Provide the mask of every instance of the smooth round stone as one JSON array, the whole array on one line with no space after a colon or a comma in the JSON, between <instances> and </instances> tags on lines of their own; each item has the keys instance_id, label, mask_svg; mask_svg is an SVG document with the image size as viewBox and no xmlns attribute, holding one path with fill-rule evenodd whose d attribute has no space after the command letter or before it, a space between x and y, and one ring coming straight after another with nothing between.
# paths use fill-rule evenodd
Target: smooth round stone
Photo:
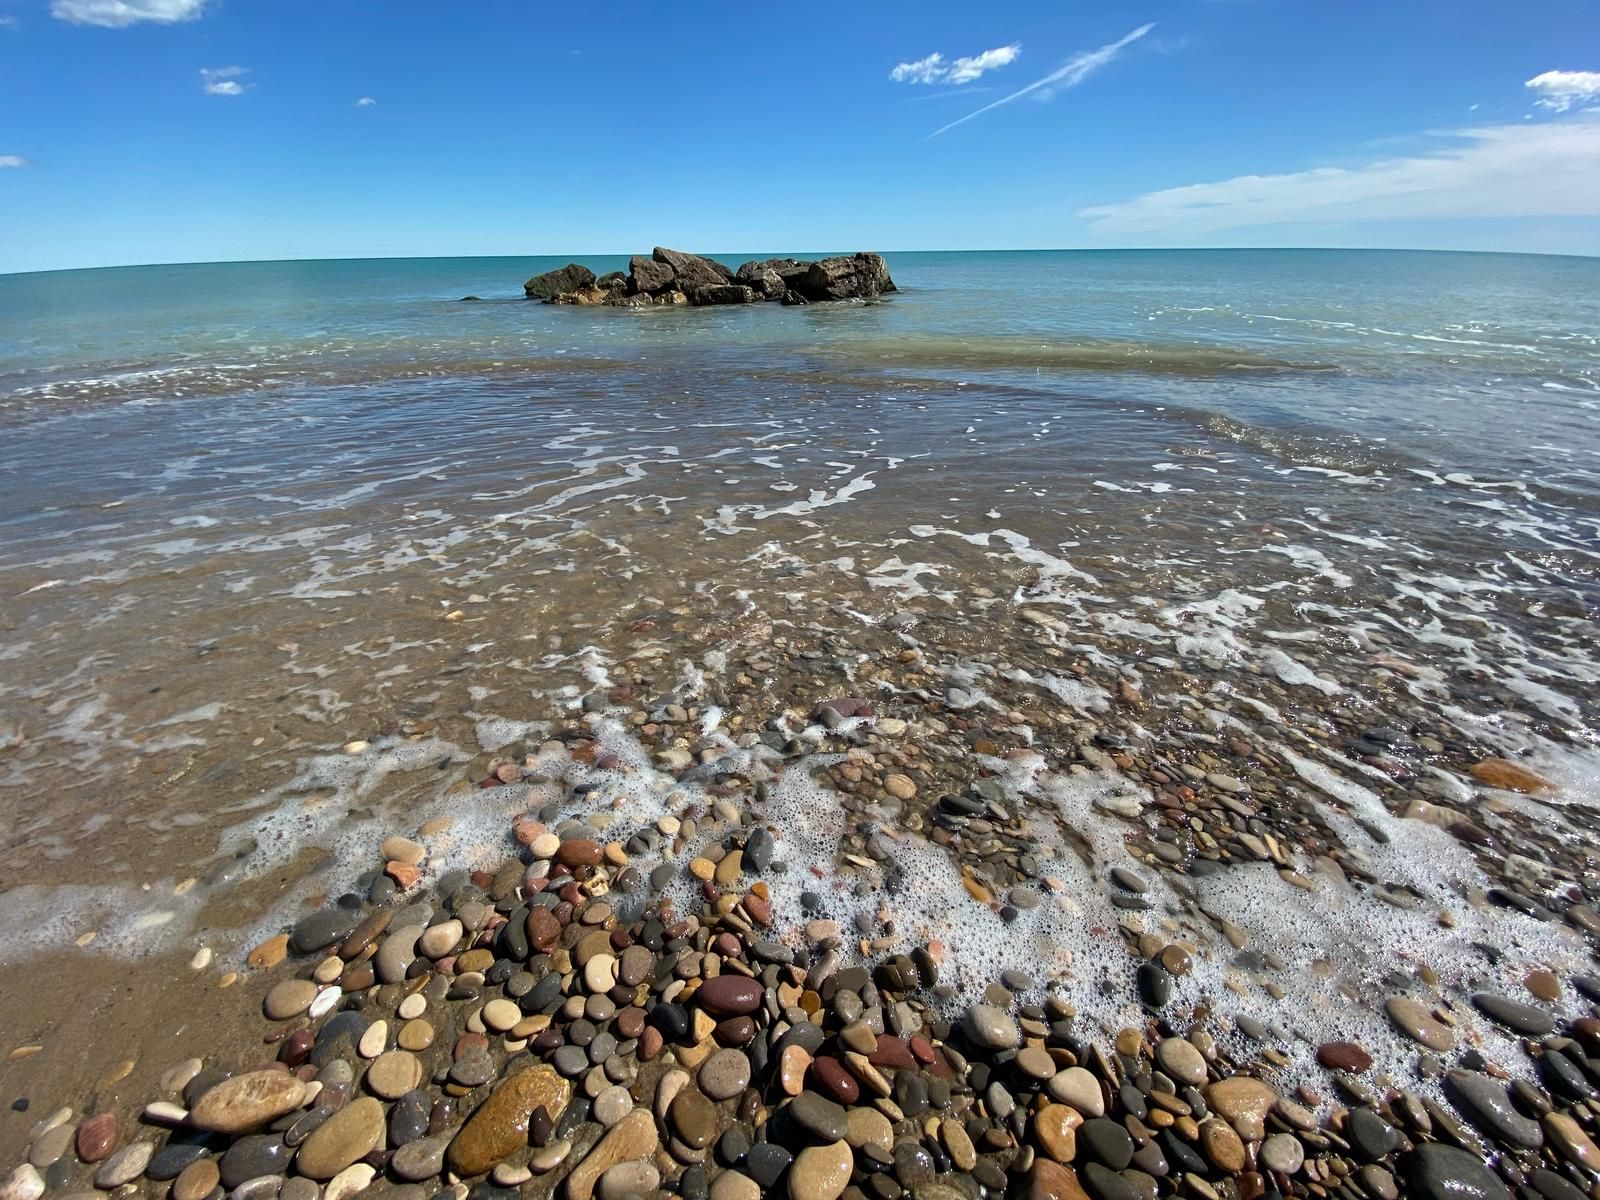
<instances>
[{"instance_id":1,"label":"smooth round stone","mask_svg":"<svg viewBox=\"0 0 1600 1200\"><path fill-rule=\"evenodd\" d=\"M1328 1069L1350 1073L1361 1073L1369 1069L1373 1062L1371 1055L1361 1046L1352 1042L1339 1041L1320 1044L1316 1051L1316 1058L1319 1064Z\"/></svg>"},{"instance_id":2,"label":"smooth round stone","mask_svg":"<svg viewBox=\"0 0 1600 1200\"><path fill-rule=\"evenodd\" d=\"M222 1186L231 1190L250 1180L263 1177L280 1177L285 1173L294 1151L288 1148L281 1135L246 1135L234 1141L218 1161Z\"/></svg>"},{"instance_id":3,"label":"smooth round stone","mask_svg":"<svg viewBox=\"0 0 1600 1200\"><path fill-rule=\"evenodd\" d=\"M214 1159L201 1157L184 1168L172 1185L172 1200L204 1200L220 1183L220 1171Z\"/></svg>"},{"instance_id":4,"label":"smooth round stone","mask_svg":"<svg viewBox=\"0 0 1600 1200\"><path fill-rule=\"evenodd\" d=\"M602 1125L608 1127L613 1126L630 1112L633 1107L632 1097L626 1088L619 1085L613 1085L604 1089L594 1099L591 1111L592 1117Z\"/></svg>"},{"instance_id":5,"label":"smooth round stone","mask_svg":"<svg viewBox=\"0 0 1600 1200\"><path fill-rule=\"evenodd\" d=\"M1104 1116L1105 1110L1104 1096L1098 1079L1086 1069L1081 1067L1071 1067L1058 1072L1047 1082L1046 1089L1052 1099L1075 1109L1086 1117L1094 1118Z\"/></svg>"},{"instance_id":6,"label":"smooth round stone","mask_svg":"<svg viewBox=\"0 0 1600 1200\"><path fill-rule=\"evenodd\" d=\"M773 1188L777 1181L792 1164L794 1156L784 1147L768 1142L759 1142L749 1148L744 1156L743 1169L765 1192Z\"/></svg>"},{"instance_id":7,"label":"smooth round stone","mask_svg":"<svg viewBox=\"0 0 1600 1200\"><path fill-rule=\"evenodd\" d=\"M1053 1077L1057 1070L1055 1062L1044 1048L1036 1045L1030 1045L1023 1048L1018 1054L1015 1061L1018 1069L1025 1075L1035 1080L1044 1081Z\"/></svg>"},{"instance_id":8,"label":"smooth round stone","mask_svg":"<svg viewBox=\"0 0 1600 1200\"><path fill-rule=\"evenodd\" d=\"M629 1162L621 1162L610 1167L601 1175L597 1187L597 1193L601 1200L632 1200L653 1195L660 1184L660 1173L653 1163L642 1159Z\"/></svg>"},{"instance_id":9,"label":"smooth round stone","mask_svg":"<svg viewBox=\"0 0 1600 1200\"><path fill-rule=\"evenodd\" d=\"M427 1008L427 998L420 991L407 996L402 1000L397 1009L397 1016L404 1020L413 1020L421 1017Z\"/></svg>"},{"instance_id":10,"label":"smooth round stone","mask_svg":"<svg viewBox=\"0 0 1600 1200\"><path fill-rule=\"evenodd\" d=\"M703 1094L691 1088L684 1088L671 1103L669 1110L672 1128L679 1140L692 1149L699 1150L709 1146L718 1133L719 1119L717 1109Z\"/></svg>"},{"instance_id":11,"label":"smooth round stone","mask_svg":"<svg viewBox=\"0 0 1600 1200\"><path fill-rule=\"evenodd\" d=\"M423 931L416 943L417 948L422 954L431 959L438 959L450 953L460 941L464 933L464 927L459 920L451 919L429 927Z\"/></svg>"},{"instance_id":12,"label":"smooth round stone","mask_svg":"<svg viewBox=\"0 0 1600 1200\"><path fill-rule=\"evenodd\" d=\"M416 1052L429 1048L434 1042L436 1035L434 1027L428 1022L419 1018L407 1021L399 1030L396 1041L400 1049Z\"/></svg>"},{"instance_id":13,"label":"smooth round stone","mask_svg":"<svg viewBox=\"0 0 1600 1200\"><path fill-rule=\"evenodd\" d=\"M737 1095L749 1085L751 1077L751 1066L748 1057L741 1051L733 1049L723 1049L714 1053L701 1065L698 1075L699 1086L705 1094L715 1100L727 1100Z\"/></svg>"},{"instance_id":14,"label":"smooth round stone","mask_svg":"<svg viewBox=\"0 0 1600 1200\"><path fill-rule=\"evenodd\" d=\"M1206 1063L1199 1050L1186 1038L1170 1037L1161 1041L1156 1048L1156 1059L1162 1070L1176 1082L1194 1086L1204 1083L1207 1075Z\"/></svg>"},{"instance_id":15,"label":"smooth round stone","mask_svg":"<svg viewBox=\"0 0 1600 1200\"><path fill-rule=\"evenodd\" d=\"M263 1000L263 1012L268 1019L279 1021L291 1019L307 1011L317 996L318 988L314 981L298 979L285 979L273 986Z\"/></svg>"},{"instance_id":16,"label":"smooth round stone","mask_svg":"<svg viewBox=\"0 0 1600 1200\"><path fill-rule=\"evenodd\" d=\"M814 1092L806 1091L794 1100L788 1107L789 1116L812 1138L821 1142L838 1142L845 1138L848 1128L847 1114L843 1107Z\"/></svg>"},{"instance_id":17,"label":"smooth round stone","mask_svg":"<svg viewBox=\"0 0 1600 1200\"><path fill-rule=\"evenodd\" d=\"M137 1178L143 1173L155 1150L155 1143L146 1141L131 1144L120 1149L104 1161L94 1177L96 1187L106 1190L112 1190Z\"/></svg>"},{"instance_id":18,"label":"smooth round stone","mask_svg":"<svg viewBox=\"0 0 1600 1200\"><path fill-rule=\"evenodd\" d=\"M197 1098L190 1110L190 1124L196 1128L212 1132L236 1134L252 1131L299 1107L306 1096L306 1086L292 1075L280 1070L258 1070L232 1077L214 1085Z\"/></svg>"},{"instance_id":19,"label":"smooth round stone","mask_svg":"<svg viewBox=\"0 0 1600 1200\"><path fill-rule=\"evenodd\" d=\"M173 1181L189 1166L199 1159L211 1157L211 1152L205 1144L200 1142L170 1141L153 1156L145 1172L147 1178L158 1181Z\"/></svg>"},{"instance_id":20,"label":"smooth round stone","mask_svg":"<svg viewBox=\"0 0 1600 1200\"><path fill-rule=\"evenodd\" d=\"M761 1005L765 990L759 980L739 975L730 974L717 976L705 981L695 994L696 1001L701 1008L715 1017L724 1018L754 1013Z\"/></svg>"},{"instance_id":21,"label":"smooth round stone","mask_svg":"<svg viewBox=\"0 0 1600 1200\"><path fill-rule=\"evenodd\" d=\"M1480 992L1471 997L1473 1004L1488 1017L1518 1033L1533 1037L1546 1037L1556 1029L1556 1022L1549 1013L1532 1005L1493 993Z\"/></svg>"},{"instance_id":22,"label":"smooth round stone","mask_svg":"<svg viewBox=\"0 0 1600 1200\"><path fill-rule=\"evenodd\" d=\"M484 1005L481 1014L484 1025L493 1032L502 1033L511 1029L522 1020L523 1014L518 1005L509 1000L497 998Z\"/></svg>"},{"instance_id":23,"label":"smooth round stone","mask_svg":"<svg viewBox=\"0 0 1600 1200\"><path fill-rule=\"evenodd\" d=\"M1224 1173L1233 1174L1243 1169L1247 1158L1244 1144L1236 1131L1222 1119L1213 1117L1201 1122L1199 1128L1200 1144L1205 1157L1215 1167Z\"/></svg>"},{"instance_id":24,"label":"smooth round stone","mask_svg":"<svg viewBox=\"0 0 1600 1200\"><path fill-rule=\"evenodd\" d=\"M1544 1135L1538 1123L1524 1116L1515 1109L1505 1085L1483 1074L1464 1070L1452 1070L1446 1076L1447 1093L1458 1108L1475 1124L1500 1143L1514 1148L1535 1149L1544 1143Z\"/></svg>"},{"instance_id":25,"label":"smooth round stone","mask_svg":"<svg viewBox=\"0 0 1600 1200\"><path fill-rule=\"evenodd\" d=\"M762 1188L756 1181L738 1171L726 1170L721 1172L712 1180L709 1192L709 1200L762 1200Z\"/></svg>"},{"instance_id":26,"label":"smooth round stone","mask_svg":"<svg viewBox=\"0 0 1600 1200\"><path fill-rule=\"evenodd\" d=\"M845 1139L852 1147L859 1149L868 1146L874 1146L886 1152L892 1151L894 1138L893 1127L886 1115L874 1108L855 1107L848 1109Z\"/></svg>"},{"instance_id":27,"label":"smooth round stone","mask_svg":"<svg viewBox=\"0 0 1600 1200\"><path fill-rule=\"evenodd\" d=\"M1511 1194L1503 1182L1497 1178L1477 1156L1461 1149L1437 1143L1426 1143L1401 1156L1400 1169L1412 1189L1406 1194L1421 1200L1511 1200Z\"/></svg>"},{"instance_id":28,"label":"smooth round stone","mask_svg":"<svg viewBox=\"0 0 1600 1200\"><path fill-rule=\"evenodd\" d=\"M323 1192L314 1181L299 1176L295 1176L284 1180L277 1196L277 1200L318 1200Z\"/></svg>"},{"instance_id":29,"label":"smooth round stone","mask_svg":"<svg viewBox=\"0 0 1600 1200\"><path fill-rule=\"evenodd\" d=\"M589 992L602 993L609 991L617 983L618 960L610 954L600 953L590 958L584 967L584 981Z\"/></svg>"},{"instance_id":30,"label":"smooth round stone","mask_svg":"<svg viewBox=\"0 0 1600 1200\"><path fill-rule=\"evenodd\" d=\"M376 1169L369 1163L359 1162L346 1167L327 1183L322 1192L322 1200L347 1200L369 1186L376 1175Z\"/></svg>"},{"instance_id":31,"label":"smooth round stone","mask_svg":"<svg viewBox=\"0 0 1600 1200\"><path fill-rule=\"evenodd\" d=\"M336 906L324 909L305 918L295 925L290 936L290 946L299 954L311 954L341 941L353 931L361 919L358 913Z\"/></svg>"},{"instance_id":32,"label":"smooth round stone","mask_svg":"<svg viewBox=\"0 0 1600 1200\"><path fill-rule=\"evenodd\" d=\"M976 1046L993 1050L1011 1049L1019 1045L1021 1034L1016 1022L1009 1014L990 1004L975 1004L968 1011L964 1020L964 1027L969 1038Z\"/></svg>"},{"instance_id":33,"label":"smooth round stone","mask_svg":"<svg viewBox=\"0 0 1600 1200\"><path fill-rule=\"evenodd\" d=\"M28 1158L29 1164L42 1170L64 1156L73 1145L76 1130L70 1124L64 1122L49 1129L34 1139L29 1149Z\"/></svg>"},{"instance_id":34,"label":"smooth round stone","mask_svg":"<svg viewBox=\"0 0 1600 1200\"><path fill-rule=\"evenodd\" d=\"M386 1020L379 1019L373 1022L363 1033L357 1043L357 1052L362 1058L375 1059L383 1053L387 1044L389 1027Z\"/></svg>"},{"instance_id":35,"label":"smooth round stone","mask_svg":"<svg viewBox=\"0 0 1600 1200\"><path fill-rule=\"evenodd\" d=\"M1299 1139L1288 1133L1279 1133L1269 1136L1262 1144L1258 1153L1258 1159L1261 1165L1270 1171L1291 1175L1299 1170L1305 1159L1304 1148Z\"/></svg>"},{"instance_id":36,"label":"smooth round stone","mask_svg":"<svg viewBox=\"0 0 1600 1200\"><path fill-rule=\"evenodd\" d=\"M849 1183L853 1159L850 1146L841 1140L827 1145L807 1147L795 1158L788 1175L788 1194L791 1200L837 1200Z\"/></svg>"},{"instance_id":37,"label":"smooth round stone","mask_svg":"<svg viewBox=\"0 0 1600 1200\"><path fill-rule=\"evenodd\" d=\"M1360 1157L1372 1161L1382 1158L1392 1152L1399 1144L1399 1132L1374 1111L1364 1106L1351 1109L1346 1119L1345 1136Z\"/></svg>"},{"instance_id":38,"label":"smooth round stone","mask_svg":"<svg viewBox=\"0 0 1600 1200\"><path fill-rule=\"evenodd\" d=\"M567 1044L557 1048L552 1058L552 1064L562 1076L573 1078L586 1072L591 1065L586 1049L582 1046Z\"/></svg>"},{"instance_id":39,"label":"smooth round stone","mask_svg":"<svg viewBox=\"0 0 1600 1200\"><path fill-rule=\"evenodd\" d=\"M1455 1034L1450 1028L1435 1018L1425 1006L1405 995L1394 995L1385 1000L1385 1012L1394 1027L1413 1041L1439 1053L1449 1052L1455 1046Z\"/></svg>"},{"instance_id":40,"label":"smooth round stone","mask_svg":"<svg viewBox=\"0 0 1600 1200\"><path fill-rule=\"evenodd\" d=\"M452 1131L427 1137L401 1145L391 1157L389 1165L392 1172L404 1181L418 1182L433 1178L443 1169L445 1153L453 1135Z\"/></svg>"},{"instance_id":41,"label":"smooth round stone","mask_svg":"<svg viewBox=\"0 0 1600 1200\"><path fill-rule=\"evenodd\" d=\"M0 1184L0 1200L38 1200L46 1192L46 1182L39 1170L29 1163L21 1163Z\"/></svg>"},{"instance_id":42,"label":"smooth round stone","mask_svg":"<svg viewBox=\"0 0 1600 1200\"><path fill-rule=\"evenodd\" d=\"M114 1113L106 1112L87 1119L76 1129L75 1144L77 1155L82 1162L91 1164L101 1161L109 1155L115 1145L117 1136L117 1125ZM60 1127L70 1128L65 1120Z\"/></svg>"},{"instance_id":43,"label":"smooth round stone","mask_svg":"<svg viewBox=\"0 0 1600 1200\"><path fill-rule=\"evenodd\" d=\"M311 1179L329 1180L383 1144L385 1133L385 1110L379 1101L371 1097L359 1097L337 1111L314 1131L300 1147L296 1160L296 1169Z\"/></svg>"},{"instance_id":44,"label":"smooth round stone","mask_svg":"<svg viewBox=\"0 0 1600 1200\"><path fill-rule=\"evenodd\" d=\"M419 1085L423 1074L421 1062L415 1055L406 1050L396 1049L384 1053L377 1058L368 1069L365 1082L368 1089L381 1098L387 1100L396 1100Z\"/></svg>"},{"instance_id":45,"label":"smooth round stone","mask_svg":"<svg viewBox=\"0 0 1600 1200\"><path fill-rule=\"evenodd\" d=\"M279 1200L285 1180L278 1175L265 1175L244 1180L233 1186L228 1195L228 1200Z\"/></svg>"},{"instance_id":46,"label":"smooth round stone","mask_svg":"<svg viewBox=\"0 0 1600 1200\"><path fill-rule=\"evenodd\" d=\"M1102 1117L1086 1121L1078 1131L1078 1139L1090 1158L1101 1163L1113 1171L1121 1171L1131 1163L1134 1147L1131 1138L1126 1130L1117 1122Z\"/></svg>"},{"instance_id":47,"label":"smooth round stone","mask_svg":"<svg viewBox=\"0 0 1600 1200\"><path fill-rule=\"evenodd\" d=\"M1062 1104L1048 1104L1035 1115L1033 1123L1034 1132L1039 1144L1049 1156L1059 1162L1070 1163L1076 1156L1076 1133L1083 1123L1083 1118L1076 1110Z\"/></svg>"}]
</instances>

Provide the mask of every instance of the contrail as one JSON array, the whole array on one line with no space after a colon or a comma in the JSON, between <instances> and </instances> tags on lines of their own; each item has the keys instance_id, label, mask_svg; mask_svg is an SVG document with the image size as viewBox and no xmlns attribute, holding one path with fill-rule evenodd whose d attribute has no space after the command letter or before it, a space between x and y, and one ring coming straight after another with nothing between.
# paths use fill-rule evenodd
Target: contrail
<instances>
[{"instance_id":1,"label":"contrail","mask_svg":"<svg viewBox=\"0 0 1600 1200\"><path fill-rule=\"evenodd\" d=\"M1156 25L1152 22L1141 26L1117 41L1091 51L1085 51L1076 55L1060 68L1012 93L942 127L928 136L929 140L981 115L1038 89L1053 85L1075 87L1096 70L1114 60L1125 47L1149 33Z\"/></svg>"}]
</instances>

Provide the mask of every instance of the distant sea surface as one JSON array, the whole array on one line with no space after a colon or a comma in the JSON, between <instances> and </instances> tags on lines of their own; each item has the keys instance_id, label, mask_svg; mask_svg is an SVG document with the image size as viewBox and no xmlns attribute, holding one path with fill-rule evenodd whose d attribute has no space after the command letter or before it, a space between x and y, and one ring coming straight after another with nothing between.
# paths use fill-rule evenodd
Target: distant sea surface
<instances>
[{"instance_id":1,"label":"distant sea surface","mask_svg":"<svg viewBox=\"0 0 1600 1200\"><path fill-rule=\"evenodd\" d=\"M1557 257L1348 251L892 253L897 292L879 303L628 311L550 307L522 300L521 281L566 259L474 258L157 266L0 277L0 791L8 795L11 909L99 920L104 949L191 928L197 912L138 923L141 881L204 872L219 853L288 857L309 838L335 848L337 830L313 824L240 833L304 758L400 720L463 721L480 739L618 678L617 663L642 655L691 689L712 651L809 621L835 626L843 655L853 627L910 612L946 623L949 655L1008 656L1020 611L1107 680L1181 671L1198 697L1246 696L1284 720L1395 726L1434 745L1521 756L1567 789L1592 789L1600 656L1600 261ZM623 258L588 257L595 272L625 268Z\"/></svg>"}]
</instances>

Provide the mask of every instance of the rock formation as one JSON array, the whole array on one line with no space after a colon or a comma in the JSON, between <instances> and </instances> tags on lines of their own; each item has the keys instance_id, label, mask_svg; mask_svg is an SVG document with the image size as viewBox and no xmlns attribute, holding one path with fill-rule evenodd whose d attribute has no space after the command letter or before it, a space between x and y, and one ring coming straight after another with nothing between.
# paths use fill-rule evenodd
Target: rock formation
<instances>
[{"instance_id":1,"label":"rock formation","mask_svg":"<svg viewBox=\"0 0 1600 1200\"><path fill-rule=\"evenodd\" d=\"M789 305L857 298L868 299L896 290L883 256L866 252L811 261L783 258L745 262L735 272L709 258L656 246L650 257L633 256L627 273L615 272L597 278L591 270L577 262L531 278L524 285L527 297L550 303L590 306L643 307L686 304L699 306L778 301Z\"/></svg>"}]
</instances>

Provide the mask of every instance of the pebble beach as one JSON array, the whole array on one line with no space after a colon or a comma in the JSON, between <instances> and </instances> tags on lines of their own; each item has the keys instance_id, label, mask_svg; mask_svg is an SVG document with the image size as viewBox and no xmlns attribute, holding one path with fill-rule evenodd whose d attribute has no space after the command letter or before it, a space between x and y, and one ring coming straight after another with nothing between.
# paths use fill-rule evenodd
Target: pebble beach
<instances>
[{"instance_id":1,"label":"pebble beach","mask_svg":"<svg viewBox=\"0 0 1600 1200\"><path fill-rule=\"evenodd\" d=\"M1384 393L1333 345L1259 345L1080 366L984 340L883 339L886 320L960 323L911 255L892 300L793 312L614 314L473 304L473 322L545 321L557 340L626 328L646 360L448 368L318 408L314 382L249 383L263 413L236 427L237 379L185 402L128 404L38 377L14 387L3 416L44 462L57 440L123 433L200 442L156 471L103 478L64 509L49 479L0 565L7 603L1 779L15 804L4 903L2 1200L512 1200L516 1197L855 1200L1262 1198L1557 1200L1600 1195L1600 878L1596 878L1593 534L1580 467L1513 489L1484 469L1412 464L1398 450L1167 411L1228 394ZM795 317L822 331L812 373L795 372L790 345L694 364L672 359L664 320L759 321ZM670 392L648 420L625 415L650 386ZM744 333L702 324L694 353Z\"/></svg>"}]
</instances>

